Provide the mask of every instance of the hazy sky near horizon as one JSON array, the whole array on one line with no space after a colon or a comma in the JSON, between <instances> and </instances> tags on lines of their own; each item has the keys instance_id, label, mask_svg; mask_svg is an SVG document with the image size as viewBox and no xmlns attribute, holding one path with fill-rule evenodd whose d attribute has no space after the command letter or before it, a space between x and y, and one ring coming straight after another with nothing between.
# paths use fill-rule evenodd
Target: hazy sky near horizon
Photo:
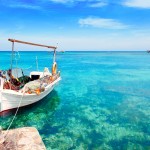
<instances>
[{"instance_id":1,"label":"hazy sky near horizon","mask_svg":"<svg viewBox=\"0 0 150 150\"><path fill-rule=\"evenodd\" d=\"M27 41L57 46L57 42L60 50L145 50L150 49L150 0L0 0L0 50L11 50L11 43L7 41L8 38L12 38ZM30 50L41 49L38 48L17 44L18 50Z\"/></svg>"}]
</instances>

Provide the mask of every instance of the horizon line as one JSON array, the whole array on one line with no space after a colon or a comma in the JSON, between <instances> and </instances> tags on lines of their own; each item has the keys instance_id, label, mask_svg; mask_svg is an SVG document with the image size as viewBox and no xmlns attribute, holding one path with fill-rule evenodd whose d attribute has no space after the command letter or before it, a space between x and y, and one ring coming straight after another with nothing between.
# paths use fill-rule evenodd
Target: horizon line
<instances>
[{"instance_id":1,"label":"horizon line","mask_svg":"<svg viewBox=\"0 0 150 150\"><path fill-rule=\"evenodd\" d=\"M145 52L146 51L147 53L148 50L65 50L59 51L61 50L57 51L56 49L56 52L61 52L59 53L68 52ZM54 52L50 50L51 51L47 50L21 50L18 52ZM10 52L13 50L0 50L0 52ZM17 49L16 52L18 51ZM15 50L14 51L15 53Z\"/></svg>"}]
</instances>

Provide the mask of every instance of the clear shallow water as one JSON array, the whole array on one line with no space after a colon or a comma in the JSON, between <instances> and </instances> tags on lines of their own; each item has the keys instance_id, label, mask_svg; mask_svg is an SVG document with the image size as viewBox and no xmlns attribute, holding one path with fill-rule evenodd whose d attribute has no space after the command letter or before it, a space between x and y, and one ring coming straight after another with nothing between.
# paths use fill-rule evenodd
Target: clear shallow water
<instances>
[{"instance_id":1,"label":"clear shallow water","mask_svg":"<svg viewBox=\"0 0 150 150\"><path fill-rule=\"evenodd\" d=\"M150 149L150 55L145 52L67 52L63 53L58 53L57 57L58 67L61 72L62 80L52 93L48 95L45 99L31 106L20 109L18 114L12 126L14 128L28 126L36 127L39 131L48 150L54 149L67 150L86 150L84 149L93 150L98 150L102 149L109 150L126 150L141 149L146 150ZM46 65L48 68L52 61L51 53L46 52L20 52L20 58L18 58L18 65L25 69L24 71L27 73L32 70L36 70L36 63L35 58L38 57L39 70L43 70ZM0 68L9 68L10 56L10 52L0 52ZM0 118L0 125L6 129L11 121L13 112L10 115Z\"/></svg>"}]
</instances>

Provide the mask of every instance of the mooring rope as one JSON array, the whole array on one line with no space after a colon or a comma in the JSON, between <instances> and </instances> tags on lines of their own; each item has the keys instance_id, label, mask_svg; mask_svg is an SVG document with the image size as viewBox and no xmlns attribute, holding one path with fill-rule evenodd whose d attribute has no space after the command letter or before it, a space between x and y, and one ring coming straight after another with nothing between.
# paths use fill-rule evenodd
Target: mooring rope
<instances>
[{"instance_id":1,"label":"mooring rope","mask_svg":"<svg viewBox=\"0 0 150 150\"><path fill-rule=\"evenodd\" d=\"M11 126L14 121L14 119L15 119L21 104L23 97L25 93L25 90L22 94L21 98L20 99L19 104L16 111L14 116L6 131L6 134L4 136L4 140L7 139L7 136L9 132L9 130Z\"/></svg>"}]
</instances>

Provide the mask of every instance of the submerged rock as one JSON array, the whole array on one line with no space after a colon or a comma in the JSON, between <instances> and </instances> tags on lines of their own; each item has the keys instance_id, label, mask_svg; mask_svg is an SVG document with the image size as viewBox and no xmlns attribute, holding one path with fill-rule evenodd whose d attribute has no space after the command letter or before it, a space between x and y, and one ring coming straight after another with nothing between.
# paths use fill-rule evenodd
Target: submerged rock
<instances>
[{"instance_id":1,"label":"submerged rock","mask_svg":"<svg viewBox=\"0 0 150 150\"><path fill-rule=\"evenodd\" d=\"M21 128L10 130L9 130L8 134L7 131L2 131L2 135L6 135L5 140L3 143L0 143L0 150L6 149L7 150L7 149L20 150L46 150L46 148L36 128L30 127L23 127L25 128Z\"/></svg>"}]
</instances>

